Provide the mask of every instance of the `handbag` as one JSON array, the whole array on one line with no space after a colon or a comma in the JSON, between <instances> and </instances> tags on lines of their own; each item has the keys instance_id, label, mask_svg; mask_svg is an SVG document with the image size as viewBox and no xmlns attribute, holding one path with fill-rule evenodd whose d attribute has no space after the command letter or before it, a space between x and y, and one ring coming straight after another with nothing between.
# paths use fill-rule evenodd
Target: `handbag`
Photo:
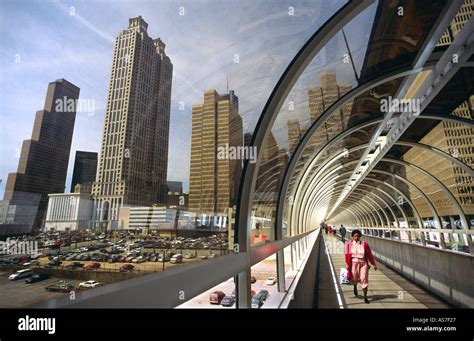
<instances>
[{"instance_id":1,"label":"handbag","mask_svg":"<svg viewBox=\"0 0 474 341\"><path fill-rule=\"evenodd\" d=\"M343 268L341 268L340 271L340 284L344 284L347 285L351 283L350 280L350 273L347 269Z\"/></svg>"}]
</instances>

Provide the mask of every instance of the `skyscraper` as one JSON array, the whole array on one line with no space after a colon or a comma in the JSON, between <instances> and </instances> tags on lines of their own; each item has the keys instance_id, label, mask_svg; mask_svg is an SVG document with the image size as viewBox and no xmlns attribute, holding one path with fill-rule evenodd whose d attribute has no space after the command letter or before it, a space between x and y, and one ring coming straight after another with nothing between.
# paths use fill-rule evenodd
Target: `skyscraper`
<instances>
[{"instance_id":1,"label":"skyscraper","mask_svg":"<svg viewBox=\"0 0 474 341\"><path fill-rule=\"evenodd\" d=\"M315 87L308 90L309 100L309 110L311 121L315 120L337 100L351 90L352 86L350 84L344 83L338 84L336 80L336 73L320 73L320 87ZM318 147L322 147L322 144L328 141L347 127L348 122L352 107L352 101L348 101L338 112L333 113L326 121L323 127L317 131L322 133L318 133L312 140L318 142Z\"/></svg>"},{"instance_id":2,"label":"skyscraper","mask_svg":"<svg viewBox=\"0 0 474 341\"><path fill-rule=\"evenodd\" d=\"M95 180L96 176L97 166L98 153L92 152L80 151L76 151L74 167L70 193L71 192L74 192L77 184L81 185L83 192L85 187L89 188ZM90 193L90 189L86 191Z\"/></svg>"},{"instance_id":3,"label":"skyscraper","mask_svg":"<svg viewBox=\"0 0 474 341\"><path fill-rule=\"evenodd\" d=\"M287 121L288 133L288 146L290 154L292 154L297 146L301 139L302 134L301 133L301 127L299 121L296 119L292 119Z\"/></svg>"},{"instance_id":4,"label":"skyscraper","mask_svg":"<svg viewBox=\"0 0 474 341\"><path fill-rule=\"evenodd\" d=\"M168 151L172 72L172 64L165 52L165 45L160 38L153 39L146 34L148 25L141 16L129 19L129 27L121 32L116 39L105 119L98 174L92 190L95 207L95 225L117 227L118 209L124 205L150 205L166 202L166 188Z\"/></svg>"},{"instance_id":5,"label":"skyscraper","mask_svg":"<svg viewBox=\"0 0 474 341\"><path fill-rule=\"evenodd\" d=\"M221 95L212 89L204 92L204 103L192 105L192 135L190 177L189 210L211 214L227 214L228 210L235 202L238 191L238 185L240 178L242 166L242 159L218 158L218 148L243 146L243 134L242 119L239 114L238 98L232 90L227 94Z\"/></svg>"},{"instance_id":6,"label":"skyscraper","mask_svg":"<svg viewBox=\"0 0 474 341\"><path fill-rule=\"evenodd\" d=\"M31 206L24 202L31 196L36 197L40 195L39 205L33 225L34 230L39 228L45 217L49 193L64 193L69 156L76 116L76 107L80 91L78 87L64 79L59 79L48 84L48 86L44 109L36 112L32 135L32 138L23 142L17 173L9 173L4 196L4 200L10 200L10 205Z\"/></svg>"}]
</instances>

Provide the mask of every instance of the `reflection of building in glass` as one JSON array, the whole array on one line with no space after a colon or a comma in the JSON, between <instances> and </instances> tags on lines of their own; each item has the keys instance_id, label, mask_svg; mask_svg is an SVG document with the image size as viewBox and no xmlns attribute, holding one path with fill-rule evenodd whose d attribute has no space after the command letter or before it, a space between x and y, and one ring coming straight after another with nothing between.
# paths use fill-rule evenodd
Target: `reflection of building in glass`
<instances>
[{"instance_id":1,"label":"reflection of building in glass","mask_svg":"<svg viewBox=\"0 0 474 341\"><path fill-rule=\"evenodd\" d=\"M147 35L147 23L140 17L129 19L129 27L121 32L116 39L106 112L98 175L97 181L93 184L93 193L96 223L101 222L100 226L117 226L118 208L124 205L149 205L165 202L167 190L166 184L172 73L172 64L165 52L165 45L161 39L153 39Z\"/></svg>"},{"instance_id":2,"label":"reflection of building in glass","mask_svg":"<svg viewBox=\"0 0 474 341\"><path fill-rule=\"evenodd\" d=\"M352 86L345 83L337 84L336 79L336 73L320 73L320 86L312 88L308 90L309 100L309 110L311 121L313 122L337 100L351 90ZM347 101L340 110L332 114L326 121L323 129L318 129L317 133L318 135L311 139L320 147L347 127L348 122L352 107L352 101Z\"/></svg>"},{"instance_id":3,"label":"reflection of building in glass","mask_svg":"<svg viewBox=\"0 0 474 341\"><path fill-rule=\"evenodd\" d=\"M72 180L71 187L71 192L75 192L75 186L80 183L82 191L86 191L85 187L89 187L88 191L91 192L92 187L92 183L95 181L97 169L97 163L98 153L92 152L80 151L76 151L74 167Z\"/></svg>"},{"instance_id":4,"label":"reflection of building in glass","mask_svg":"<svg viewBox=\"0 0 474 341\"><path fill-rule=\"evenodd\" d=\"M296 148L300 141L302 136L300 122L296 119L292 119L287 121L288 133L288 143L289 153L292 154Z\"/></svg>"},{"instance_id":5,"label":"reflection of building in glass","mask_svg":"<svg viewBox=\"0 0 474 341\"><path fill-rule=\"evenodd\" d=\"M42 111L37 111L33 128L32 138L23 142L17 173L9 173L4 198L14 203L18 199L23 202L25 193L38 193L41 197L33 228L38 229L45 216L48 200L48 193L64 193L70 149L76 116L76 104L79 97L80 89L63 78L49 83L44 107Z\"/></svg>"},{"instance_id":6,"label":"reflection of building in glass","mask_svg":"<svg viewBox=\"0 0 474 341\"><path fill-rule=\"evenodd\" d=\"M453 193L467 215L474 214L474 208L472 178L462 168L431 152L413 148L404 154L404 160L418 165L442 181ZM445 120L435 125L433 129L424 135L420 142L435 147L448 153L472 168L474 156L473 142L474 129L463 125ZM437 187L434 183L420 177L416 171L410 169L406 169L408 180L412 179L422 184L426 192L431 193L430 198L441 216L446 216L446 225L452 226L456 224L450 221L449 216L457 216L458 212L448 199ZM474 0L466 0L452 21L449 27L438 44L439 47L449 45L457 36L463 27L474 13ZM464 101L449 114L470 120L473 116L474 96L470 96L468 100ZM458 92L456 88L449 86L438 96L441 103L451 103L455 99L450 92ZM432 212L419 200L413 200L422 217L432 217ZM415 193L411 193L412 197L416 197Z\"/></svg>"},{"instance_id":7,"label":"reflection of building in glass","mask_svg":"<svg viewBox=\"0 0 474 341\"><path fill-rule=\"evenodd\" d=\"M80 191L80 185L76 185L76 193L70 193L50 194L49 197L47 214L44 225L45 230L50 231L72 231L82 229L89 229L91 226L91 222L93 210L93 203L90 193Z\"/></svg>"},{"instance_id":8,"label":"reflection of building in glass","mask_svg":"<svg viewBox=\"0 0 474 341\"><path fill-rule=\"evenodd\" d=\"M227 145L231 147L243 147L243 140L242 119L239 114L238 98L232 90L228 94L220 95L214 89L204 92L204 104L193 104L192 135L190 177L189 210L208 214L208 216L221 215L227 216L229 208L232 208L236 201L242 166L242 159L232 158L230 154L218 160L218 148L223 148ZM214 220L204 218L201 222L204 226L204 221L212 225Z\"/></svg>"},{"instance_id":9,"label":"reflection of building in glass","mask_svg":"<svg viewBox=\"0 0 474 341\"><path fill-rule=\"evenodd\" d=\"M465 0L463 4L460 9L451 22L447 30L443 35L438 44L440 46L450 45L453 40L460 32L465 23L469 21L470 17L474 14L474 0Z\"/></svg>"},{"instance_id":10,"label":"reflection of building in glass","mask_svg":"<svg viewBox=\"0 0 474 341\"><path fill-rule=\"evenodd\" d=\"M284 149L280 148L279 147L273 134L271 132L263 144L261 166L260 164L257 180L255 195L253 203L253 211L256 216L264 218L271 218L275 216L276 203L278 196L278 192L284 173L288 158L287 154ZM299 133L299 124L296 119L289 128L289 131L293 134ZM294 139L298 139L295 143L299 143L299 135Z\"/></svg>"},{"instance_id":11,"label":"reflection of building in glass","mask_svg":"<svg viewBox=\"0 0 474 341\"><path fill-rule=\"evenodd\" d=\"M474 214L474 209L472 179L460 166L450 162L434 153L417 148L413 148L403 155L404 160L415 164L424 169L436 177L451 190L462 207L466 214ZM447 152L472 168L474 155L473 150L474 140L473 142L474 129L469 127L452 122L444 121L438 124L427 134L420 141L420 143L426 144ZM417 183L428 193L430 193L430 198L441 216L458 215L457 210L451 203L443 192L439 191L437 185L425 177L422 177L418 171L408 168L406 168L407 180L413 180ZM450 114L469 119L471 119L473 112L474 96L471 96L469 101L465 101ZM432 213L427 206L418 204L417 207L423 217L431 217ZM411 193L412 197L416 197L416 193ZM413 201L417 205L417 199Z\"/></svg>"}]
</instances>

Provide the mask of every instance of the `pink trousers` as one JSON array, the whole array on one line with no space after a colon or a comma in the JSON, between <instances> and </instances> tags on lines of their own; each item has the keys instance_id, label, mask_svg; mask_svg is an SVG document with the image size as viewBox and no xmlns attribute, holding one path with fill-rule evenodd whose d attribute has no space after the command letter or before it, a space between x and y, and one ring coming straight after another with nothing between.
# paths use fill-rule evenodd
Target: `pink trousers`
<instances>
[{"instance_id":1,"label":"pink trousers","mask_svg":"<svg viewBox=\"0 0 474 341\"><path fill-rule=\"evenodd\" d=\"M352 258L352 279L354 284L359 283L361 283L362 287L362 288L366 288L368 285L368 280L369 266L367 262L363 259L357 258L353 257L355 258Z\"/></svg>"}]
</instances>

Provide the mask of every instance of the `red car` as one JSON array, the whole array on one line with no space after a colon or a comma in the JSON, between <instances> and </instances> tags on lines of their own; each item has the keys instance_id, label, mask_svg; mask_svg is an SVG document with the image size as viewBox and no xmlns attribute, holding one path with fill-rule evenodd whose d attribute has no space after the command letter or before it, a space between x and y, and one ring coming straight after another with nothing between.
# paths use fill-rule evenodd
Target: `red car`
<instances>
[{"instance_id":1,"label":"red car","mask_svg":"<svg viewBox=\"0 0 474 341\"><path fill-rule=\"evenodd\" d=\"M210 294L209 302L212 304L220 304L222 300L226 295L223 291L215 291Z\"/></svg>"},{"instance_id":2,"label":"red car","mask_svg":"<svg viewBox=\"0 0 474 341\"><path fill-rule=\"evenodd\" d=\"M134 267L134 266L130 264L126 264L120 267L120 272L122 272L133 271Z\"/></svg>"},{"instance_id":3,"label":"red car","mask_svg":"<svg viewBox=\"0 0 474 341\"><path fill-rule=\"evenodd\" d=\"M88 269L96 269L100 268L100 263L96 262L91 263L88 264L83 268Z\"/></svg>"}]
</instances>

